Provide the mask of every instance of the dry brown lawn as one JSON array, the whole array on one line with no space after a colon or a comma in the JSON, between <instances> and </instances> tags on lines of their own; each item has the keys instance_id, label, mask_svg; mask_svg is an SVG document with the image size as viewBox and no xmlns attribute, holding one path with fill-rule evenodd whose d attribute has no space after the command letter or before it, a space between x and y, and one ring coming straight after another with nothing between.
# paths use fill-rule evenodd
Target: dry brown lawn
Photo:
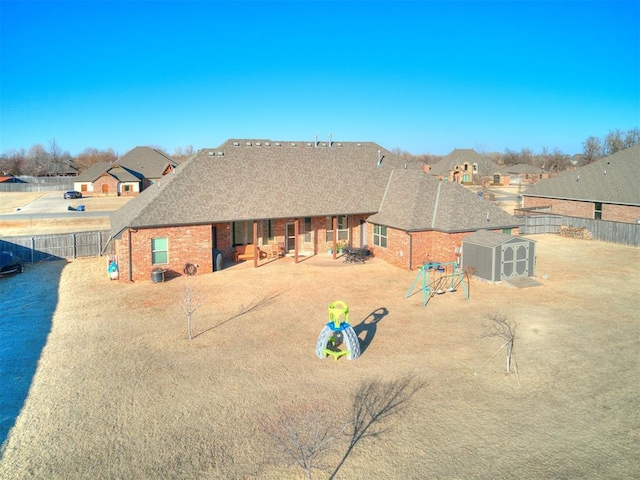
<instances>
[{"instance_id":1,"label":"dry brown lawn","mask_svg":"<svg viewBox=\"0 0 640 480\"><path fill-rule=\"evenodd\" d=\"M59 279L58 299L49 334L26 403L6 443L0 470L1 479L165 478L170 479L240 478L302 478L302 472L283 463L259 422L283 409L302 409L329 403L341 417L348 408L352 392L364 379L393 379L412 374L426 383L406 413L393 419L390 430L378 439L364 442L351 454L337 478L346 479L445 479L638 478L640 442L638 293L640 249L548 235L537 237L537 273L541 286L523 289L471 279L469 300L461 290L435 297L423 308L420 292L405 298L415 275L374 259L363 265L349 265L320 255L295 265L285 258L256 269L244 263L213 274L176 279L162 283L141 282L131 285L108 281L105 258L75 260L65 265ZM357 361L318 359L314 353L317 336L327 321L327 306L338 298L350 305L350 323L359 328L368 345ZM502 344L498 339L481 337L489 312L500 312L517 323L516 356L519 375L506 375L502 351L482 367ZM189 342L179 297L187 282L199 293L203 304L194 316L195 338ZM32 265L25 274L44 280L52 264ZM335 451L328 461L335 464L341 452ZM383 318L372 324L374 312ZM313 478L328 478L318 471Z\"/></svg>"}]
</instances>

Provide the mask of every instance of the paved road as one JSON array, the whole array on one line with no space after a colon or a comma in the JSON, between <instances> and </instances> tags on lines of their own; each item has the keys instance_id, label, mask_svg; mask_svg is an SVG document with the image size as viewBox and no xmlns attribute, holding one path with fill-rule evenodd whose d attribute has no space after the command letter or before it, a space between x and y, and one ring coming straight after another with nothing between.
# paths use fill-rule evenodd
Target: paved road
<instances>
[{"instance_id":1,"label":"paved road","mask_svg":"<svg viewBox=\"0 0 640 480\"><path fill-rule=\"evenodd\" d=\"M0 215L0 219L7 220L24 220L54 218L83 218L107 217L118 208L110 210L106 210L100 206L101 198L89 197L91 196L78 199L63 199L63 192L52 192L44 195L26 205L22 206L14 212ZM68 206L76 207L79 205L85 205L86 211L72 211L68 210ZM95 205L95 209L91 208Z\"/></svg>"}]
</instances>

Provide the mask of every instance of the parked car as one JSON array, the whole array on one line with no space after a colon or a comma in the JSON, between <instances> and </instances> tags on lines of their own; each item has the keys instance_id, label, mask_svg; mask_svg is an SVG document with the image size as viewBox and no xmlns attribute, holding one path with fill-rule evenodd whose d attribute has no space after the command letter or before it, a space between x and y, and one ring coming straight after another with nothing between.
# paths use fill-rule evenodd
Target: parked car
<instances>
[{"instance_id":1,"label":"parked car","mask_svg":"<svg viewBox=\"0 0 640 480\"><path fill-rule=\"evenodd\" d=\"M77 191L68 191L63 194L64 199L73 199L82 198L82 193Z\"/></svg>"},{"instance_id":2,"label":"parked car","mask_svg":"<svg viewBox=\"0 0 640 480\"><path fill-rule=\"evenodd\" d=\"M17 272L21 274L24 270L21 259L17 256L10 252L0 252L0 275L3 275Z\"/></svg>"}]
</instances>

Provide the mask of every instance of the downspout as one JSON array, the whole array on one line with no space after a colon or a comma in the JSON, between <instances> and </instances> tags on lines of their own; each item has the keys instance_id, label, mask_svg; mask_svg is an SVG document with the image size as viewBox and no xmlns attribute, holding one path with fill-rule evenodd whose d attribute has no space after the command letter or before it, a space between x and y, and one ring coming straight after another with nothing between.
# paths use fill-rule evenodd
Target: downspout
<instances>
[{"instance_id":1,"label":"downspout","mask_svg":"<svg viewBox=\"0 0 640 480\"><path fill-rule=\"evenodd\" d=\"M254 257L254 268L257 268L258 264L259 255L258 244L258 221L254 219L253 224L253 235Z\"/></svg>"},{"instance_id":2,"label":"downspout","mask_svg":"<svg viewBox=\"0 0 640 480\"><path fill-rule=\"evenodd\" d=\"M412 263L413 255L412 246L412 242L413 238L411 233L409 232L408 231L409 239L409 270L411 271L413 270Z\"/></svg>"},{"instance_id":3,"label":"downspout","mask_svg":"<svg viewBox=\"0 0 640 480\"><path fill-rule=\"evenodd\" d=\"M128 258L129 268L129 281L133 283L132 262L132 235L131 228L129 228L128 231L128 247L129 253L128 251L129 260Z\"/></svg>"}]
</instances>

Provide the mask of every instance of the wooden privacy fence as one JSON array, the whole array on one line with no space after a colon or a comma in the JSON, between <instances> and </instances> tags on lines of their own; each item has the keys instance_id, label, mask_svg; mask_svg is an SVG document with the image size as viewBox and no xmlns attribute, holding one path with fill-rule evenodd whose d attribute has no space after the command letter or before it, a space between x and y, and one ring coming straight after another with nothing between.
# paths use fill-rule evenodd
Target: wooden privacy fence
<instances>
[{"instance_id":1,"label":"wooden privacy fence","mask_svg":"<svg viewBox=\"0 0 640 480\"><path fill-rule=\"evenodd\" d=\"M584 228L590 233L594 240L639 247L640 245L640 224L624 223L565 216L546 214L517 217L526 223L520 230L522 234L533 234L558 233L560 227Z\"/></svg>"},{"instance_id":2,"label":"wooden privacy fence","mask_svg":"<svg viewBox=\"0 0 640 480\"><path fill-rule=\"evenodd\" d=\"M0 250L12 252L21 258L24 262L31 263L48 260L53 260L65 258L94 257L114 253L112 243L103 253L103 249L109 240L109 231L91 231L87 232L60 234L53 234L29 236L16 236L0 237Z\"/></svg>"}]
</instances>

